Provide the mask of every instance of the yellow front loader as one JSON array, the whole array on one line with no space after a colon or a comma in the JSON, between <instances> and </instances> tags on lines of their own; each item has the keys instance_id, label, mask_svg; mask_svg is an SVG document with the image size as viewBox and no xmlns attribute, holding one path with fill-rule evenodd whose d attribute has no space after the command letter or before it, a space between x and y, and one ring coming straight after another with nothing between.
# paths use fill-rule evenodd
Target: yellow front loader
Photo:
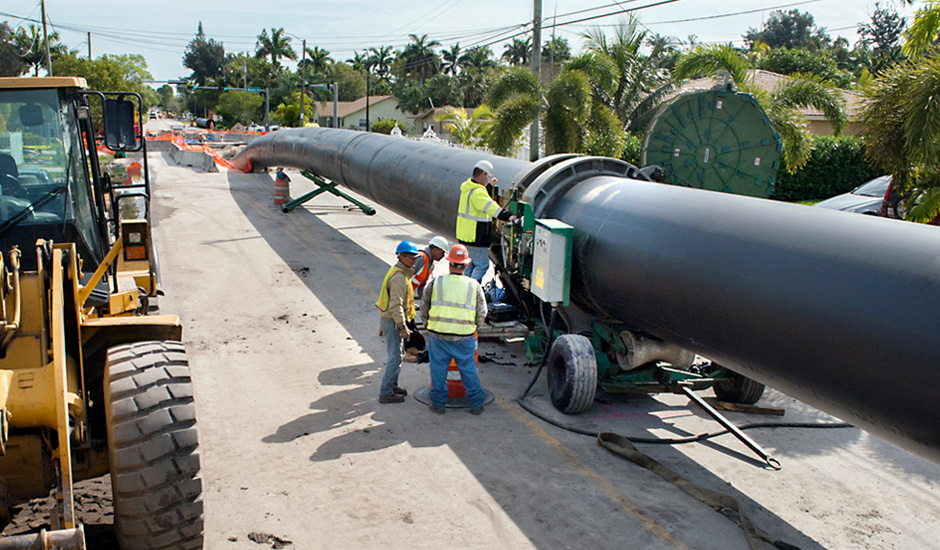
<instances>
[{"instance_id":1,"label":"yellow front loader","mask_svg":"<svg viewBox=\"0 0 940 550\"><path fill-rule=\"evenodd\" d=\"M150 194L140 97L133 93L88 92L83 78L0 78L0 380L0 529L10 521L15 505L53 493L57 504L47 530L0 538L0 550L34 548L85 549L83 529L76 516L73 483L106 474L111 474L116 535L123 550L203 549L202 489L195 410L190 372L177 316L150 314L159 290L155 248L151 239ZM143 151L141 180L113 184L97 163L100 145L115 151ZM96 134L92 120L100 118L104 131Z\"/></svg>"}]
</instances>

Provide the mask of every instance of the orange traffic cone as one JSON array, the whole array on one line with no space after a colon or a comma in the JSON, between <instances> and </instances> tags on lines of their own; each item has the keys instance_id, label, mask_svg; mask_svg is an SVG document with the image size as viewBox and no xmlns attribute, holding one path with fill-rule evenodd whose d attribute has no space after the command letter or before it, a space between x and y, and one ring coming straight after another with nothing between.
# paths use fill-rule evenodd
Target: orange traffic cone
<instances>
[{"instance_id":1,"label":"orange traffic cone","mask_svg":"<svg viewBox=\"0 0 940 550\"><path fill-rule=\"evenodd\" d=\"M462 382L459 370L454 359L453 358L448 366L447 379L448 399L455 398L461 398L466 397L466 390ZM475 366L479 367L478 352L475 350ZM428 387L433 390L433 383ZM474 335L476 339L476 333Z\"/></svg>"}]
</instances>

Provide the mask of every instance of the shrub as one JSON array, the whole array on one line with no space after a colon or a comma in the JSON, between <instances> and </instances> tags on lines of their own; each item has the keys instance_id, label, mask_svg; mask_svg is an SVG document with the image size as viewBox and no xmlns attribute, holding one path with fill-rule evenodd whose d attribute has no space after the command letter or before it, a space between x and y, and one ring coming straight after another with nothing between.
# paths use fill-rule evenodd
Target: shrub
<instances>
[{"instance_id":1,"label":"shrub","mask_svg":"<svg viewBox=\"0 0 940 550\"><path fill-rule=\"evenodd\" d=\"M624 148L622 153L619 158L637 167L641 167L641 151L643 143L643 138L635 134L627 132L624 137Z\"/></svg>"},{"instance_id":2,"label":"shrub","mask_svg":"<svg viewBox=\"0 0 940 550\"><path fill-rule=\"evenodd\" d=\"M395 119L384 119L375 122L370 127L372 132L380 133L389 135L397 123L399 127L404 133L405 129L401 123Z\"/></svg>"},{"instance_id":3,"label":"shrub","mask_svg":"<svg viewBox=\"0 0 940 550\"><path fill-rule=\"evenodd\" d=\"M794 174L790 174L783 170L778 171L776 182L771 198L788 202L821 200L846 192L869 180L883 174L866 162L864 144L860 138L848 136L837 137L817 136L813 138L813 149L808 163Z\"/></svg>"}]
</instances>

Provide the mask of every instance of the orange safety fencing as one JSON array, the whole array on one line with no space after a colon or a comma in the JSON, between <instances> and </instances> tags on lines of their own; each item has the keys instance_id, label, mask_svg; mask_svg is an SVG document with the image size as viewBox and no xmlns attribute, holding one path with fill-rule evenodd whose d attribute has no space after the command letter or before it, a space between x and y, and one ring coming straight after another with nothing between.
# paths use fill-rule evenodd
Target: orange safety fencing
<instances>
[{"instance_id":1,"label":"orange safety fencing","mask_svg":"<svg viewBox=\"0 0 940 550\"><path fill-rule=\"evenodd\" d=\"M220 155L217 151L207 145L196 145L187 143L184 137L180 135L175 135L167 133L156 137L148 137L152 141L171 141L182 149L190 151L203 152L212 156L217 164L228 169L232 168L231 163Z\"/></svg>"}]
</instances>

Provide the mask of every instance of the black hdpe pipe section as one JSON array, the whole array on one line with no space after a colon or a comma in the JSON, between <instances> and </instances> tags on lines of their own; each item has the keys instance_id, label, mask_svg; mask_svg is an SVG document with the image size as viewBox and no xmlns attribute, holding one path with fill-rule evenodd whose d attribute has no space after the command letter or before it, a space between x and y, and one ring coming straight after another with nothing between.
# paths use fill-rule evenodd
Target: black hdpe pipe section
<instances>
[{"instance_id":1,"label":"black hdpe pipe section","mask_svg":"<svg viewBox=\"0 0 940 550\"><path fill-rule=\"evenodd\" d=\"M575 228L571 289L573 303L595 315L616 320L707 357L936 462L940 462L940 322L940 228L611 176L572 173L563 190L537 205L537 216L559 219ZM287 165L326 176L434 231L453 238L459 186L480 158L490 159L503 186L535 166L530 163L375 134L325 129L278 131L257 140L233 160L237 167Z\"/></svg>"}]
</instances>

